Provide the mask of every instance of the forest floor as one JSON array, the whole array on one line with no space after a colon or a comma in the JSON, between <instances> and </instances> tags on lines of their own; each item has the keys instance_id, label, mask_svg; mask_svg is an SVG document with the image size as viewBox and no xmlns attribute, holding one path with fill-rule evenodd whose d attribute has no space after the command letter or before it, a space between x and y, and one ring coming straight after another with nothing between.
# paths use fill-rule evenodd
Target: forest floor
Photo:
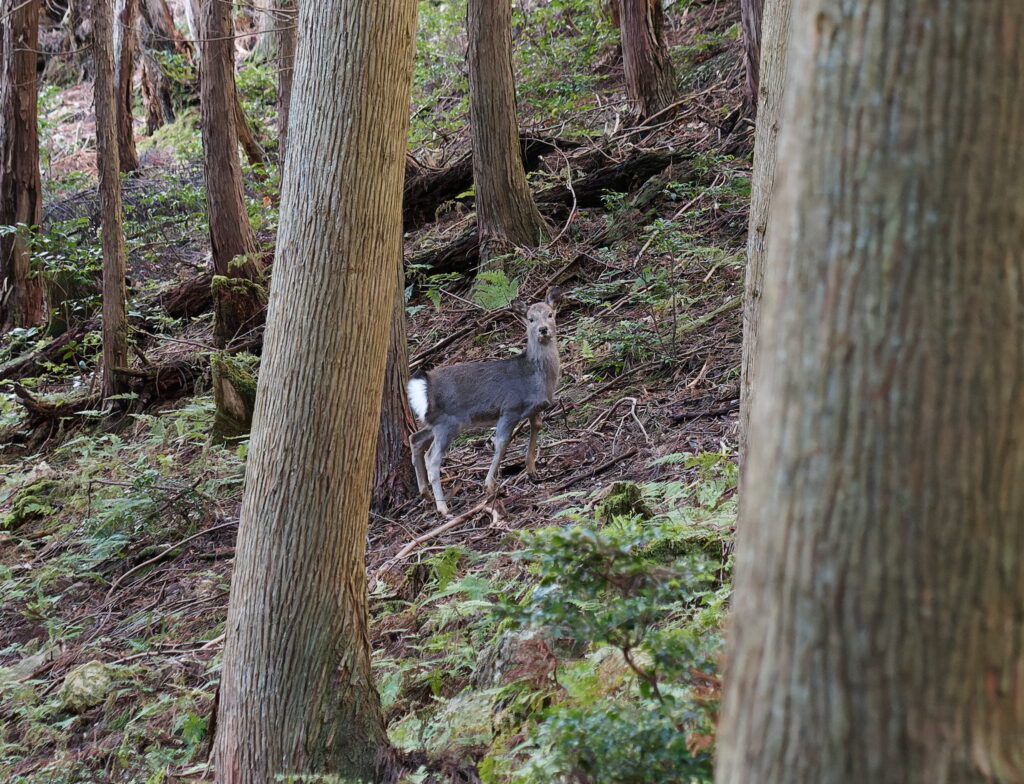
<instances>
[{"instance_id":1,"label":"forest floor","mask_svg":"<svg viewBox=\"0 0 1024 784\"><path fill-rule=\"evenodd\" d=\"M558 773L592 781L708 781L735 497L742 294L752 126L742 111L742 57L735 4L679 3L672 7L668 36L681 90L677 106L649 123L633 125L625 108L620 61L607 23L557 7L540 9L516 39L524 134L553 143L530 177L556 240L503 260L502 271L473 285L471 271L439 253L473 228L472 195L467 186L435 206L406 233L406 259L421 262L407 277L410 357L413 368L507 356L524 344L524 329L507 306L514 296L537 300L556 282L568 292L558 316L563 378L543 433L539 479L524 474L526 438L515 439L503 466L500 503L481 507L482 480L490 460L489 433L467 433L445 458L444 483L458 524L443 531L431 505L415 497L371 518L367 557L375 664L391 736L408 771L407 781L553 781ZM137 368L162 370L142 383L121 419L95 409L97 336L91 287L98 257L90 86L46 87L42 97L46 228L38 246L62 286L81 295L68 308L64 341L36 330L15 330L0 345L0 779L14 784L211 781L210 735L248 440L217 445L209 437L214 410L208 370L213 318L202 302L171 315L168 294L205 272L208 254L195 108L141 143L144 169L124 183ZM447 171L468 151L462 47L449 11L424 3L411 142L418 175ZM249 215L269 252L276 229L278 174L246 169ZM706 557L689 578L673 571L671 603L630 571L626 542L661 554L646 571L666 574L672 558ZM273 73L243 66L239 78L247 112L264 139L273 135ZM560 605L532 594L565 559L586 549L601 589L563 579ZM620 190L582 199L588 176L620 165ZM671 744L659 732L680 736L689 772L658 767ZM611 611L612 584L637 617L592 621ZM645 718L655 697L666 722ZM616 631L628 626L639 634L624 641ZM677 663L663 663L658 652L671 650ZM258 357L238 355L258 372Z\"/></svg>"}]
</instances>

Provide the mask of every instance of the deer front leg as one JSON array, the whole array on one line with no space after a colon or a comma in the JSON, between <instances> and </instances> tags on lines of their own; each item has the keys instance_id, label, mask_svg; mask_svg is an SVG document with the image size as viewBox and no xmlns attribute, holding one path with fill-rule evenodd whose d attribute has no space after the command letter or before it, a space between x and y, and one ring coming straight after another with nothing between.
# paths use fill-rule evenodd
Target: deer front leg
<instances>
[{"instance_id":1,"label":"deer front leg","mask_svg":"<svg viewBox=\"0 0 1024 784\"><path fill-rule=\"evenodd\" d=\"M485 480L484 486L487 492L493 494L497 489L497 474L515 426L518 420L513 418L501 418L497 425L494 438L495 452L493 460Z\"/></svg>"},{"instance_id":2,"label":"deer front leg","mask_svg":"<svg viewBox=\"0 0 1024 784\"><path fill-rule=\"evenodd\" d=\"M539 412L534 414L530 418L530 440L528 449L526 466L527 474L532 476L537 473L536 462L539 446L539 434L543 420L543 414Z\"/></svg>"}]
</instances>

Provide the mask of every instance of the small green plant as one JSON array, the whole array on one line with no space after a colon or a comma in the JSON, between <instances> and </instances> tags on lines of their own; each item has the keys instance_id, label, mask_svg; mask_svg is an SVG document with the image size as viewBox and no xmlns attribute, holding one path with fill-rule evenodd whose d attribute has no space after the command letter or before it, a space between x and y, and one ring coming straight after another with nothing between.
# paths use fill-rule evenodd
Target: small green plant
<instances>
[{"instance_id":1,"label":"small green plant","mask_svg":"<svg viewBox=\"0 0 1024 784\"><path fill-rule=\"evenodd\" d=\"M514 279L510 280L503 270L486 270L477 274L473 295L474 302L487 310L494 310L506 307L518 296L520 284L518 280Z\"/></svg>"}]
</instances>

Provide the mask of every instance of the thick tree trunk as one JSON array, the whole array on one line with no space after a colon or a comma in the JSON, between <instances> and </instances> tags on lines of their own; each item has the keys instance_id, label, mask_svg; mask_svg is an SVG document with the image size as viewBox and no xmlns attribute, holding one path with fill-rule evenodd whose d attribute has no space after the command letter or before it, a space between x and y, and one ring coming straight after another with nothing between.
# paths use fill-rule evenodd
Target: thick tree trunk
<instances>
[{"instance_id":1,"label":"thick tree trunk","mask_svg":"<svg viewBox=\"0 0 1024 784\"><path fill-rule=\"evenodd\" d=\"M741 0L741 18L744 42L745 87L748 106L752 114L756 115L758 94L761 40L762 17L765 0ZM786 15L790 14L787 8Z\"/></svg>"},{"instance_id":2,"label":"thick tree trunk","mask_svg":"<svg viewBox=\"0 0 1024 784\"><path fill-rule=\"evenodd\" d=\"M777 144L787 73L787 57L792 0L766 0L760 39L763 43L759 91L748 229L747 260L743 316L743 342L741 366L739 452L741 463L746 459L751 403L757 376L754 360L758 353L760 313L765 261L769 238L769 212L776 173Z\"/></svg>"},{"instance_id":3,"label":"thick tree trunk","mask_svg":"<svg viewBox=\"0 0 1024 784\"><path fill-rule=\"evenodd\" d=\"M398 280L392 314L387 361L384 380L381 414L377 442L371 509L378 514L386 514L389 510L409 498L417 490L408 438L413 422L407 403L406 387L409 377L407 336L404 291L404 267L400 256L395 266Z\"/></svg>"},{"instance_id":4,"label":"thick tree trunk","mask_svg":"<svg viewBox=\"0 0 1024 784\"><path fill-rule=\"evenodd\" d=\"M903 5L879 0L798 0L793 12L789 70L765 280L763 332L745 475L716 780L720 783L961 784L1024 781L1024 528L1024 293L1020 251L1024 204L1024 5L1017 0Z\"/></svg>"},{"instance_id":5,"label":"thick tree trunk","mask_svg":"<svg viewBox=\"0 0 1024 784\"><path fill-rule=\"evenodd\" d=\"M639 118L646 118L666 108L675 101L677 93L674 73L664 39L664 20L660 0L619 0L620 27L622 44L623 62L627 96L634 111Z\"/></svg>"},{"instance_id":6,"label":"thick tree trunk","mask_svg":"<svg viewBox=\"0 0 1024 784\"><path fill-rule=\"evenodd\" d=\"M467 13L470 108L477 223L484 258L502 253L509 244L524 247L535 247L547 236L547 227L532 198L520 154L512 63L511 4L506 0L469 0Z\"/></svg>"},{"instance_id":7,"label":"thick tree trunk","mask_svg":"<svg viewBox=\"0 0 1024 784\"><path fill-rule=\"evenodd\" d=\"M216 745L217 782L265 784L279 774L335 774L342 779L374 781L389 748L371 672L364 556L382 387L397 279L393 269L401 251L401 201L416 10L415 0L326 0L303 4L296 67L292 154L284 177L277 259L257 399L227 626Z\"/></svg>"},{"instance_id":8,"label":"thick tree trunk","mask_svg":"<svg viewBox=\"0 0 1024 784\"><path fill-rule=\"evenodd\" d=\"M40 0L16 3L13 9L5 9L0 16L0 158L0 225L24 224L37 227L41 218L41 188L37 128L37 81L36 70ZM0 236L0 333L14 326L28 326L40 323L44 318L43 288L40 280L31 276L30 254L25 237L19 234Z\"/></svg>"},{"instance_id":9,"label":"thick tree trunk","mask_svg":"<svg viewBox=\"0 0 1024 784\"><path fill-rule=\"evenodd\" d=\"M276 19L278 43L278 78L277 97L278 119L278 157L283 167L287 151L287 129L290 110L290 99L293 79L297 26L297 6L294 0L277 0L277 15Z\"/></svg>"},{"instance_id":10,"label":"thick tree trunk","mask_svg":"<svg viewBox=\"0 0 1024 784\"><path fill-rule=\"evenodd\" d=\"M126 255L122 221L122 203L119 171L118 116L118 85L115 72L114 20L112 0L92 0L94 68L95 74L94 92L97 141L97 161L103 258L102 337L103 345L102 392L105 397L125 391L124 377L116 369L127 367L128 361L125 271Z\"/></svg>"},{"instance_id":11,"label":"thick tree trunk","mask_svg":"<svg viewBox=\"0 0 1024 784\"><path fill-rule=\"evenodd\" d=\"M136 20L139 0L116 0L117 24L114 29L113 45L115 58L114 67L114 76L117 98L117 129L118 161L121 172L132 172L139 168L139 159L134 139L132 108L132 92L135 54L138 47Z\"/></svg>"}]
</instances>

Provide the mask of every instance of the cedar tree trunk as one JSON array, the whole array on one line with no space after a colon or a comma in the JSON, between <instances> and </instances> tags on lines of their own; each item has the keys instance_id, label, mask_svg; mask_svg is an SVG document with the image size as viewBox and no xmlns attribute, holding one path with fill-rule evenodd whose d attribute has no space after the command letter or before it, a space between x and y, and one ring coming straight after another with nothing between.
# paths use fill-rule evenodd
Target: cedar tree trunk
<instances>
[{"instance_id":1,"label":"cedar tree trunk","mask_svg":"<svg viewBox=\"0 0 1024 784\"><path fill-rule=\"evenodd\" d=\"M381 396L402 238L401 206L416 9L415 0L324 0L301 5L292 128L295 147L284 177L275 274L256 405L227 624L216 739L217 781L221 784L265 784L279 774L326 774L374 782L390 748L371 672L364 556Z\"/></svg>"},{"instance_id":2,"label":"cedar tree trunk","mask_svg":"<svg viewBox=\"0 0 1024 784\"><path fill-rule=\"evenodd\" d=\"M404 271L400 255L396 269L398 281L392 315L379 430L378 434L371 508L376 513L383 514L411 496L416 488L415 478L408 438L413 422L408 406L406 388L409 377L407 336L404 291Z\"/></svg>"},{"instance_id":3,"label":"cedar tree trunk","mask_svg":"<svg viewBox=\"0 0 1024 784\"><path fill-rule=\"evenodd\" d=\"M765 0L741 0L741 16L744 44L745 85L747 102L752 114L756 116L759 76L762 16ZM787 8L786 14L790 13Z\"/></svg>"},{"instance_id":4,"label":"cedar tree trunk","mask_svg":"<svg viewBox=\"0 0 1024 784\"><path fill-rule=\"evenodd\" d=\"M720 784L979 784L1024 782L1024 342L1024 280L1020 259L1024 196L1024 5L1017 1L905 4L874 0L797 0L793 10L787 91L782 117L771 238L765 270L763 334L742 505L716 780Z\"/></svg>"},{"instance_id":5,"label":"cedar tree trunk","mask_svg":"<svg viewBox=\"0 0 1024 784\"><path fill-rule=\"evenodd\" d=\"M37 227L41 218L41 188L37 128L37 77L36 72L40 0L16 3L13 9L3 11L0 17L0 158L0 225L24 224L31 227ZM24 236L19 233L0 236L0 333L14 326L28 326L40 323L44 318L43 288L40 280L30 275L30 251Z\"/></svg>"},{"instance_id":6,"label":"cedar tree trunk","mask_svg":"<svg viewBox=\"0 0 1024 784\"><path fill-rule=\"evenodd\" d=\"M677 93L674 73L664 39L664 18L660 0L620 0L620 25L624 71L627 95L633 110L639 118L647 118L666 108L675 101Z\"/></svg>"},{"instance_id":7,"label":"cedar tree trunk","mask_svg":"<svg viewBox=\"0 0 1024 784\"><path fill-rule=\"evenodd\" d=\"M759 337L759 317L769 225L769 211L775 179L778 134L786 80L787 56L792 0L766 0L761 33L763 44L761 62L763 77L760 81L753 162L751 196L748 223L748 238L743 317L743 341L741 373L740 454L741 466L746 454L751 404L757 376L754 365Z\"/></svg>"},{"instance_id":8,"label":"cedar tree trunk","mask_svg":"<svg viewBox=\"0 0 1024 784\"><path fill-rule=\"evenodd\" d=\"M230 3L219 0L203 0L200 6L201 54L200 85L204 163L207 186L207 208L215 276L213 282L215 320L214 335L216 345L222 347L259 324L265 307L265 293L261 284L262 264L258 257L258 247L245 207L238 149L238 122L244 124L234 79L234 44Z\"/></svg>"},{"instance_id":9,"label":"cedar tree trunk","mask_svg":"<svg viewBox=\"0 0 1024 784\"><path fill-rule=\"evenodd\" d=\"M95 75L94 92L97 135L97 157L103 262L102 331L102 392L105 397L124 391L123 377L116 369L126 367L128 363L125 272L126 256L122 222L122 203L118 159L118 101L114 62L113 0L92 0L93 42Z\"/></svg>"},{"instance_id":10,"label":"cedar tree trunk","mask_svg":"<svg viewBox=\"0 0 1024 784\"><path fill-rule=\"evenodd\" d=\"M547 227L532 198L523 165L517 124L515 90L512 65L511 4L508 0L469 0L467 15L470 108L476 212L483 258L500 254L510 244L523 247L535 247L547 236Z\"/></svg>"},{"instance_id":11,"label":"cedar tree trunk","mask_svg":"<svg viewBox=\"0 0 1024 784\"><path fill-rule=\"evenodd\" d=\"M117 136L119 168L121 172L132 172L139 168L139 159L134 139L132 111L132 91L135 53L138 47L138 37L136 27L136 20L139 0L116 0L118 24L113 29L114 77L117 93ZM96 35L94 14L94 36Z\"/></svg>"},{"instance_id":12,"label":"cedar tree trunk","mask_svg":"<svg viewBox=\"0 0 1024 784\"><path fill-rule=\"evenodd\" d=\"M277 12L276 21L278 41L278 78L277 97L278 119L278 156L282 167L286 157L287 145L287 128L290 111L290 100L294 68L297 26L297 6L295 0L277 0Z\"/></svg>"}]
</instances>

